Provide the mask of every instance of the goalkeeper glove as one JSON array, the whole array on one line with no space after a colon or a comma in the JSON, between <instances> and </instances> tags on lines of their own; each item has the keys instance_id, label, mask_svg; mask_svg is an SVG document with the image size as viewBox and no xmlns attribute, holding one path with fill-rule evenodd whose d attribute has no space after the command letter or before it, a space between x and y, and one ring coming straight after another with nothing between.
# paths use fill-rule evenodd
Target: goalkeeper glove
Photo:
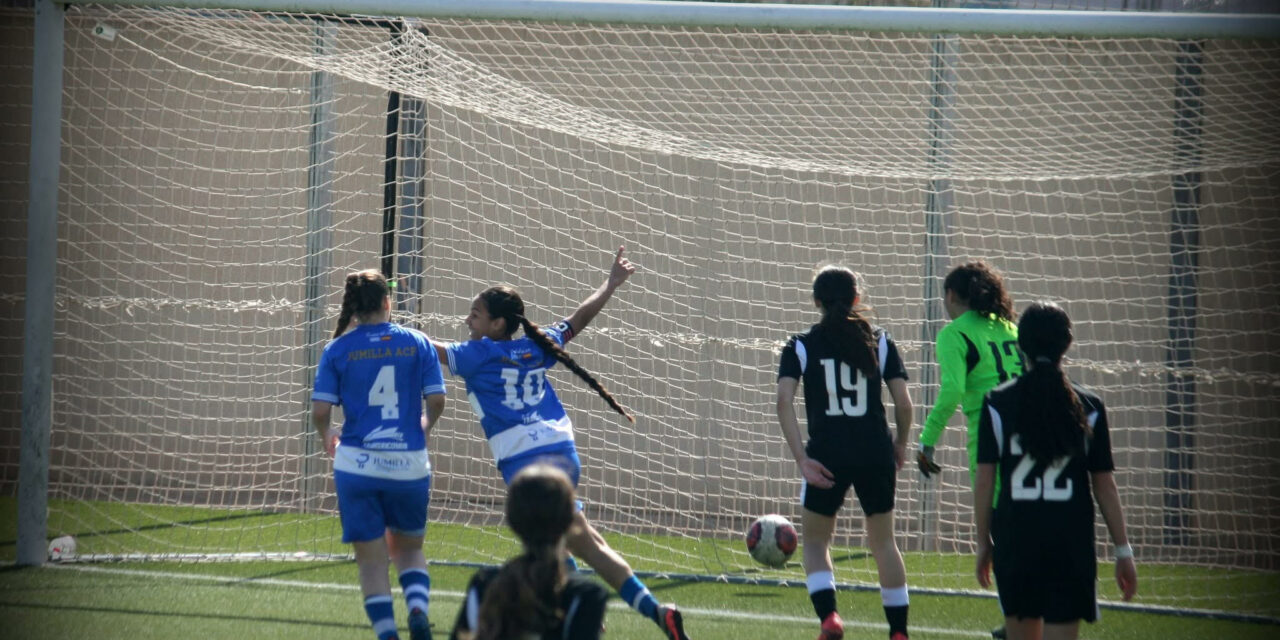
<instances>
[{"instance_id":1,"label":"goalkeeper glove","mask_svg":"<svg viewBox=\"0 0 1280 640\"><path fill-rule=\"evenodd\" d=\"M932 474L940 473L940 466L934 462L935 446L920 446L917 457L917 464L922 475L925 479L929 479Z\"/></svg>"}]
</instances>

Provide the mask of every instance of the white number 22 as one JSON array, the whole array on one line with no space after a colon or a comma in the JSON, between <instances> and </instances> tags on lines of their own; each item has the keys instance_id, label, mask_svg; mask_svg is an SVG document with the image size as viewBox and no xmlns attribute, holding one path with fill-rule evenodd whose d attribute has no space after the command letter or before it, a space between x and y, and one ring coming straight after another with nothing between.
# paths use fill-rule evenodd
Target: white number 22
<instances>
[{"instance_id":1,"label":"white number 22","mask_svg":"<svg viewBox=\"0 0 1280 640\"><path fill-rule=\"evenodd\" d=\"M1056 482L1070 460L1070 456L1062 456L1046 469L1041 478L1035 478L1032 486L1026 486L1026 480L1036 465L1035 460L1029 455L1024 455L1020 443L1019 436L1016 434L1011 437L1010 454L1022 456L1011 477L1011 496L1013 500L1024 501L1034 501L1042 498L1046 501L1059 502L1071 500L1073 492L1073 481L1068 477L1064 487L1056 487Z\"/></svg>"}]
</instances>

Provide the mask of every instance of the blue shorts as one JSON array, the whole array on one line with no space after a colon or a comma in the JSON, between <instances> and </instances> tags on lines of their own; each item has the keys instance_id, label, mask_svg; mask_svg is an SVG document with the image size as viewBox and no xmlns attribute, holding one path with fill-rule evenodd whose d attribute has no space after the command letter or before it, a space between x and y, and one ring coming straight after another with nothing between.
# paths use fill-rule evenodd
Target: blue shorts
<instances>
[{"instance_id":1,"label":"blue shorts","mask_svg":"<svg viewBox=\"0 0 1280 640\"><path fill-rule=\"evenodd\" d=\"M536 452L503 460L498 465L505 484L509 486L517 473L526 467L536 464L547 464L559 468L567 474L575 489L579 483L581 468L581 462L576 450L568 450L542 453Z\"/></svg>"},{"instance_id":2,"label":"blue shorts","mask_svg":"<svg viewBox=\"0 0 1280 640\"><path fill-rule=\"evenodd\" d=\"M388 529L395 533L407 536L421 536L425 534L428 507L430 496L430 476L417 480L409 481L380 479L335 470L335 484L344 543L372 541L383 537Z\"/></svg>"}]
</instances>

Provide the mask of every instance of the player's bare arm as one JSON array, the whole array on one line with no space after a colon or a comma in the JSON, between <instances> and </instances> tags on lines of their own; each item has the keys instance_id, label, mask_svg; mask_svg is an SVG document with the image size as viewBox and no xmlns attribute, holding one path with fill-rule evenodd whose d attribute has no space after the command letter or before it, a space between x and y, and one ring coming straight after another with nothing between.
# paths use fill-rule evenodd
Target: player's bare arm
<instances>
[{"instance_id":1,"label":"player's bare arm","mask_svg":"<svg viewBox=\"0 0 1280 640\"><path fill-rule=\"evenodd\" d=\"M776 410L784 438L806 482L821 488L828 488L834 485L834 475L821 463L810 458L805 451L800 431L800 427L794 405L794 399L799 383L797 378L783 377L778 379Z\"/></svg>"},{"instance_id":2,"label":"player's bare arm","mask_svg":"<svg viewBox=\"0 0 1280 640\"><path fill-rule=\"evenodd\" d=\"M584 330L598 314L612 296L615 290L625 282L636 270L636 266L623 256L625 247L620 246L615 255L606 281L583 301L567 320L575 333Z\"/></svg>"},{"instance_id":3,"label":"player's bare arm","mask_svg":"<svg viewBox=\"0 0 1280 640\"><path fill-rule=\"evenodd\" d=\"M1112 472L1098 472L1091 474L1091 483L1095 500L1103 517L1116 550L1115 576L1124 600L1129 601L1137 592L1137 576L1136 565L1128 539L1118 492Z\"/></svg>"},{"instance_id":4,"label":"player's bare arm","mask_svg":"<svg viewBox=\"0 0 1280 640\"><path fill-rule=\"evenodd\" d=\"M331 428L332 410L332 404L325 401L315 400L312 404L311 422L317 433L324 443L327 456L332 458L335 453L338 436Z\"/></svg>"}]
</instances>

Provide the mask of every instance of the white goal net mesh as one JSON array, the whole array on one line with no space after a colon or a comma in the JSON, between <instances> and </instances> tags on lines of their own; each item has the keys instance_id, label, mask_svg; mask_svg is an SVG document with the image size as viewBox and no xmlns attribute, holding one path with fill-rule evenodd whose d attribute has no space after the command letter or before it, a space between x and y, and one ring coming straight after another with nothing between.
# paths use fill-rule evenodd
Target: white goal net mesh
<instances>
[{"instance_id":1,"label":"white goal net mesh","mask_svg":"<svg viewBox=\"0 0 1280 640\"><path fill-rule=\"evenodd\" d=\"M891 331L906 359L919 424L937 389L930 337L940 327L939 280L951 264L984 257L1003 270L1018 308L1045 297L1062 303L1077 324L1068 373L1106 399L1129 533L1142 561L1202 568L1280 569L1280 445L1275 436L1280 400L1280 43L804 32L391 19L75 6L67 9L58 262L50 534L78 534L82 553L130 557L217 557L224 554L341 554L328 469L307 424L313 359L334 328L344 273L381 266L385 239L400 288L398 318L442 339L464 338L463 317L475 292L500 282L520 288L536 323L558 321L602 281L611 252L622 244L640 269L569 350L639 418L629 425L567 371L552 376L576 426L588 514L639 569L669 573L802 579L800 570L756 571L741 545L741 533L754 516L778 512L798 522L800 482L774 417L773 395L780 344L817 320L807 291L816 264L837 260L864 274L876 322ZM499 525L502 485L457 379L448 378L451 404L431 443L435 473L427 551L432 560L498 562L509 549ZM961 414L940 441L941 481L926 486L910 467L898 475L897 524L903 549L960 556L974 547ZM10 279L0 291L5 425L18 425L23 285ZM26 127L10 127L5 139L2 242L23 246ZM29 87L31 15L0 15L10 93ZM1157 578L1146 602L1196 607L1209 578ZM916 578L913 583L968 587L967 560ZM852 497L839 519L840 544L860 546L863 523ZM17 428L0 439L4 481L17 477ZM870 557L839 579L874 583ZM18 99L0 105L12 123L29 121ZM21 255L5 251L6 273L22 273ZM1275 589L1268 572L1246 601Z\"/></svg>"}]
</instances>

